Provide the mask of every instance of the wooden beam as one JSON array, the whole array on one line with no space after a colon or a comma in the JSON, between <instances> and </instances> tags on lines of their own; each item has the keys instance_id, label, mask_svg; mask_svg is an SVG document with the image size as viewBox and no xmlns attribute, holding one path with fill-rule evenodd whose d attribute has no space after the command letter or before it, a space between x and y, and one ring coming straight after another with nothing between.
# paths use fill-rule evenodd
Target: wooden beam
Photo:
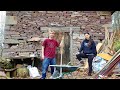
<instances>
[{"instance_id":1,"label":"wooden beam","mask_svg":"<svg viewBox=\"0 0 120 90\"><path fill-rule=\"evenodd\" d=\"M73 32L71 27L70 29L70 61L74 60L73 59Z\"/></svg>"},{"instance_id":2,"label":"wooden beam","mask_svg":"<svg viewBox=\"0 0 120 90\"><path fill-rule=\"evenodd\" d=\"M70 32L70 28L72 28L72 31L77 32L81 31L80 30L80 27L40 27L42 28L40 30L43 32L48 32L48 29L50 28L57 31L68 32Z\"/></svg>"}]
</instances>

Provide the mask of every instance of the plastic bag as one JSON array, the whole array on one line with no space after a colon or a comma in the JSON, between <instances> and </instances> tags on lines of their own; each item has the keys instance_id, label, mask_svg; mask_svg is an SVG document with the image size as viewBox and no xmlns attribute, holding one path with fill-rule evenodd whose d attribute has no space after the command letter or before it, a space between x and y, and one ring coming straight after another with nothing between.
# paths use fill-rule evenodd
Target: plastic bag
<instances>
[{"instance_id":1,"label":"plastic bag","mask_svg":"<svg viewBox=\"0 0 120 90\"><path fill-rule=\"evenodd\" d=\"M30 65L26 68L28 68L30 77L36 78L34 77L40 77L40 75L38 71L37 67L31 67L31 65Z\"/></svg>"},{"instance_id":2,"label":"plastic bag","mask_svg":"<svg viewBox=\"0 0 120 90\"><path fill-rule=\"evenodd\" d=\"M96 74L98 72L106 65L107 61L102 58L98 56L97 56L93 59L92 68L93 66L93 70Z\"/></svg>"}]
</instances>

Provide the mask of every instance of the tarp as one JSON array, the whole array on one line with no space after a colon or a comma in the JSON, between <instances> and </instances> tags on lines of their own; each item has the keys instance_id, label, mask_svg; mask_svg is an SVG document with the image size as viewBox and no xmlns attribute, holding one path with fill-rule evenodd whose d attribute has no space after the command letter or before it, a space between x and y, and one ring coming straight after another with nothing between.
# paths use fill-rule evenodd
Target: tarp
<instances>
[{"instance_id":1,"label":"tarp","mask_svg":"<svg viewBox=\"0 0 120 90\"><path fill-rule=\"evenodd\" d=\"M107 61L102 58L98 56L96 56L93 60L92 66L93 68L94 73L97 73L98 72L106 65Z\"/></svg>"},{"instance_id":2,"label":"tarp","mask_svg":"<svg viewBox=\"0 0 120 90\"><path fill-rule=\"evenodd\" d=\"M99 53L101 54L97 54L97 56L101 57L106 60L111 60L112 58L112 56L106 53Z\"/></svg>"}]
</instances>

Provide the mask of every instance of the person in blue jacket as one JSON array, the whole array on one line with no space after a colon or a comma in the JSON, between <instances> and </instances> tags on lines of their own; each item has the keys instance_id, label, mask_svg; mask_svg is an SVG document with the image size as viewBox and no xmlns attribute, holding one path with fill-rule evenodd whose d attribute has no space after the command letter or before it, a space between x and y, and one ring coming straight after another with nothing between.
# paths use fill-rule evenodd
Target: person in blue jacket
<instances>
[{"instance_id":1,"label":"person in blue jacket","mask_svg":"<svg viewBox=\"0 0 120 90\"><path fill-rule=\"evenodd\" d=\"M79 51L79 55L78 53L76 56L79 61L83 59L81 58L88 58L88 62L89 68L88 75L91 76L92 70L92 63L93 59L97 54L96 46L94 40L93 42L93 38L92 40L91 37L89 33L85 33L85 38L81 44Z\"/></svg>"}]
</instances>

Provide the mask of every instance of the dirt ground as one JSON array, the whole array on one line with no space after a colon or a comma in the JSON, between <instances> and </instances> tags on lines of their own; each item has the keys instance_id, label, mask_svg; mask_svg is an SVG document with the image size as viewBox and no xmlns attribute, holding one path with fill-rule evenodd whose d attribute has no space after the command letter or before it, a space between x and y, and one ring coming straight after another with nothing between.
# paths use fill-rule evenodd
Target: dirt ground
<instances>
[{"instance_id":1,"label":"dirt ground","mask_svg":"<svg viewBox=\"0 0 120 90\"><path fill-rule=\"evenodd\" d=\"M75 71L70 74L69 73L64 75L63 78L64 79L93 79L94 74L91 75L93 76L88 76L87 73L87 69L85 70L79 70ZM47 73L47 78L45 79L50 79L51 75L50 73Z\"/></svg>"},{"instance_id":2,"label":"dirt ground","mask_svg":"<svg viewBox=\"0 0 120 90\"><path fill-rule=\"evenodd\" d=\"M75 71L70 74L65 74L62 79L94 79L92 78L93 76L94 75L90 76L88 76L87 73L87 69L85 70L81 70ZM28 77L24 78L20 77L14 77L12 78L7 78L10 79L40 79L40 77L32 78ZM51 75L51 73L49 72L47 72L47 75L46 79L50 79ZM41 76L41 71L40 74ZM3 79L4 79L4 78L3 77Z\"/></svg>"},{"instance_id":3,"label":"dirt ground","mask_svg":"<svg viewBox=\"0 0 120 90\"><path fill-rule=\"evenodd\" d=\"M62 79L94 79L94 75L95 75L93 72L92 76L88 76L87 71L88 73L88 68L79 68L79 69L75 71L70 74L65 74ZM25 78L19 77L6 78L4 73L2 71L0 74L0 79L40 79L40 77L33 78L29 77L29 76ZM116 76L114 73L111 77L105 77L101 79L120 79L120 75ZM46 79L50 79L51 76L50 71L50 67L48 70ZM40 75L42 75L41 72L40 70ZM84 65L83 64L83 66L84 66ZM2 77L1 78L1 76L2 76Z\"/></svg>"},{"instance_id":4,"label":"dirt ground","mask_svg":"<svg viewBox=\"0 0 120 90\"><path fill-rule=\"evenodd\" d=\"M87 73L87 69L85 70L80 70L72 72L72 74L68 74L68 76L66 73L62 79L94 79L94 75L96 74L92 74L92 76L88 76ZM1 79L40 79L40 77L33 78L27 77L25 78L19 77L7 78L4 77L0 78ZM101 79L120 79L120 76L117 76L113 74L111 77L106 77ZM51 75L50 72L47 72L47 76L46 79L50 79ZM40 74L41 76L41 73Z\"/></svg>"},{"instance_id":5,"label":"dirt ground","mask_svg":"<svg viewBox=\"0 0 120 90\"><path fill-rule=\"evenodd\" d=\"M88 76L88 69L78 69L78 70L73 72L70 74L65 74L62 79L94 79L94 77L95 73L92 73L92 76ZM110 77L106 77L102 79L120 79L120 77L113 75ZM50 79L51 75L49 71L47 74L47 75L46 79Z\"/></svg>"}]
</instances>

